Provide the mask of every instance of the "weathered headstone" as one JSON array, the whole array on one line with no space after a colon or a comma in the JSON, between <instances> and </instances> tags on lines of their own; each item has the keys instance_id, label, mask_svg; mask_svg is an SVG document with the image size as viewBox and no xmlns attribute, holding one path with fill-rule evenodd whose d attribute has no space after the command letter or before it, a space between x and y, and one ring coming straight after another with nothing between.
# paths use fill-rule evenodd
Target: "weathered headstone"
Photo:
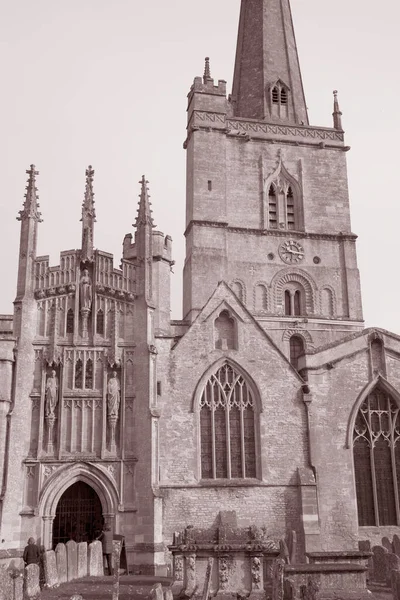
<instances>
[{"instance_id":1,"label":"weathered headstone","mask_svg":"<svg viewBox=\"0 0 400 600\"><path fill-rule=\"evenodd\" d=\"M164 600L163 595L162 583L158 583L153 586L153 587L150 592L150 596L151 600Z\"/></svg>"},{"instance_id":2,"label":"weathered headstone","mask_svg":"<svg viewBox=\"0 0 400 600\"><path fill-rule=\"evenodd\" d=\"M208 600L210 595L211 581L213 564L214 560L211 556L208 560L206 571L204 584L202 596L202 600Z\"/></svg>"},{"instance_id":3,"label":"weathered headstone","mask_svg":"<svg viewBox=\"0 0 400 600\"><path fill-rule=\"evenodd\" d=\"M25 568L24 587L25 599L36 599L40 597L39 572L40 572L38 564L30 564Z\"/></svg>"},{"instance_id":4,"label":"weathered headstone","mask_svg":"<svg viewBox=\"0 0 400 600\"><path fill-rule=\"evenodd\" d=\"M45 579L45 583L49 588L56 587L59 585L58 575L57 568L55 552L52 550L44 552L43 558Z\"/></svg>"},{"instance_id":5,"label":"weathered headstone","mask_svg":"<svg viewBox=\"0 0 400 600\"><path fill-rule=\"evenodd\" d=\"M174 600L173 592L172 591L171 587L168 587L165 591L164 596L164 600Z\"/></svg>"},{"instance_id":6,"label":"weathered headstone","mask_svg":"<svg viewBox=\"0 0 400 600\"><path fill-rule=\"evenodd\" d=\"M387 553L385 556L387 572L386 577L386 583L389 588L391 585L391 575L392 571L400 571L400 558L395 554L391 553Z\"/></svg>"},{"instance_id":7,"label":"weathered headstone","mask_svg":"<svg viewBox=\"0 0 400 600\"><path fill-rule=\"evenodd\" d=\"M97 540L89 544L88 558L89 572L89 576L103 576L104 574L102 546L101 542Z\"/></svg>"},{"instance_id":8,"label":"weathered headstone","mask_svg":"<svg viewBox=\"0 0 400 600\"><path fill-rule=\"evenodd\" d=\"M393 600L400 600L400 572L398 571L392 571L391 574L391 587Z\"/></svg>"},{"instance_id":9,"label":"weathered headstone","mask_svg":"<svg viewBox=\"0 0 400 600\"><path fill-rule=\"evenodd\" d=\"M320 586L319 582L314 578L310 576L308 579L307 585L302 585L300 589L300 596L301 600L317 600Z\"/></svg>"},{"instance_id":10,"label":"weathered headstone","mask_svg":"<svg viewBox=\"0 0 400 600\"><path fill-rule=\"evenodd\" d=\"M74 540L70 540L66 543L67 559L67 580L72 581L78 578L77 550L77 544Z\"/></svg>"},{"instance_id":11,"label":"weathered headstone","mask_svg":"<svg viewBox=\"0 0 400 600\"><path fill-rule=\"evenodd\" d=\"M56 559L59 583L63 583L67 582L67 553L65 545L61 543L58 543L55 549Z\"/></svg>"},{"instance_id":12,"label":"weathered headstone","mask_svg":"<svg viewBox=\"0 0 400 600\"><path fill-rule=\"evenodd\" d=\"M392 553L393 551L393 546L388 537L387 538L386 536L382 538L382 546L388 550L388 552Z\"/></svg>"},{"instance_id":13,"label":"weathered headstone","mask_svg":"<svg viewBox=\"0 0 400 600\"><path fill-rule=\"evenodd\" d=\"M400 557L400 538L396 533L393 537L393 550L396 555Z\"/></svg>"},{"instance_id":14,"label":"weathered headstone","mask_svg":"<svg viewBox=\"0 0 400 600\"><path fill-rule=\"evenodd\" d=\"M373 580L377 582L386 582L387 578L387 565L385 557L389 550L381 546L375 546L372 548L373 556Z\"/></svg>"},{"instance_id":15,"label":"weathered headstone","mask_svg":"<svg viewBox=\"0 0 400 600\"><path fill-rule=\"evenodd\" d=\"M172 592L174 597L178 597L181 593L183 588L184 582L184 557L179 554L174 554L173 559L173 575L174 581L172 585Z\"/></svg>"},{"instance_id":16,"label":"weathered headstone","mask_svg":"<svg viewBox=\"0 0 400 600\"><path fill-rule=\"evenodd\" d=\"M75 594L70 597L70 600L84 600L83 596L82 596L78 594Z\"/></svg>"},{"instance_id":17,"label":"weathered headstone","mask_svg":"<svg viewBox=\"0 0 400 600\"><path fill-rule=\"evenodd\" d=\"M296 560L297 550L297 536L296 531L292 530L288 532L287 541L287 548L288 546L290 564L295 564Z\"/></svg>"},{"instance_id":18,"label":"weathered headstone","mask_svg":"<svg viewBox=\"0 0 400 600\"><path fill-rule=\"evenodd\" d=\"M88 547L86 542L80 542L77 546L77 574L78 578L82 578L88 576Z\"/></svg>"},{"instance_id":19,"label":"weathered headstone","mask_svg":"<svg viewBox=\"0 0 400 600\"><path fill-rule=\"evenodd\" d=\"M9 598L13 598L14 582L13 577L12 579L12 574L9 569L7 569L5 565L0 565L0 600L9 600Z\"/></svg>"}]
</instances>

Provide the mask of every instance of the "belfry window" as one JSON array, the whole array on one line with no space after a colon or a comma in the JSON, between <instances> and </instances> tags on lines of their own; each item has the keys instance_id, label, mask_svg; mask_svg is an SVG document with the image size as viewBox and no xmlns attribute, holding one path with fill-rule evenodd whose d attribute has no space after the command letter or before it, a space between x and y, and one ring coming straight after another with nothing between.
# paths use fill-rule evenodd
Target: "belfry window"
<instances>
[{"instance_id":1,"label":"belfry window","mask_svg":"<svg viewBox=\"0 0 400 600\"><path fill-rule=\"evenodd\" d=\"M268 190L268 228L273 229L300 230L300 199L294 190L293 186L283 179L279 178L277 181L272 183Z\"/></svg>"},{"instance_id":2,"label":"belfry window","mask_svg":"<svg viewBox=\"0 0 400 600\"><path fill-rule=\"evenodd\" d=\"M270 96L271 110L272 116L281 119L287 119L288 115L289 89L283 82L279 81L270 88Z\"/></svg>"},{"instance_id":3,"label":"belfry window","mask_svg":"<svg viewBox=\"0 0 400 600\"><path fill-rule=\"evenodd\" d=\"M294 287L289 287L291 288L285 290L284 295L284 308L286 316L299 316L303 313L302 308L303 303L302 292L301 290Z\"/></svg>"},{"instance_id":4,"label":"belfry window","mask_svg":"<svg viewBox=\"0 0 400 600\"><path fill-rule=\"evenodd\" d=\"M279 100L280 92L277 86L275 86L272 90L272 102L275 104L279 104Z\"/></svg>"},{"instance_id":5,"label":"belfry window","mask_svg":"<svg viewBox=\"0 0 400 600\"><path fill-rule=\"evenodd\" d=\"M200 402L201 465L201 479L256 478L256 447L255 442L256 424L255 401L251 389L243 376L237 372L233 367L226 363L209 379L204 388Z\"/></svg>"},{"instance_id":6,"label":"belfry window","mask_svg":"<svg viewBox=\"0 0 400 600\"><path fill-rule=\"evenodd\" d=\"M358 413L355 424L353 438L354 465L359 526L377 526L400 525L400 509L399 505L400 483L400 446L399 433L400 427L399 408L395 401L385 392L377 388L363 403Z\"/></svg>"},{"instance_id":7,"label":"belfry window","mask_svg":"<svg viewBox=\"0 0 400 600\"><path fill-rule=\"evenodd\" d=\"M272 184L269 189L268 201L269 205L269 226L272 230L277 228L277 200L275 188Z\"/></svg>"}]
</instances>

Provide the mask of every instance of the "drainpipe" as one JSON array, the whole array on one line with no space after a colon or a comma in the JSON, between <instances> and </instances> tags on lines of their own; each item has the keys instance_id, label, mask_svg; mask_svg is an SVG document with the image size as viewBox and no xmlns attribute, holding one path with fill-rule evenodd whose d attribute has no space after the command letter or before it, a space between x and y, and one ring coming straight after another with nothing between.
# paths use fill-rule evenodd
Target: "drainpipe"
<instances>
[{"instance_id":1,"label":"drainpipe","mask_svg":"<svg viewBox=\"0 0 400 600\"><path fill-rule=\"evenodd\" d=\"M9 446L10 442L11 420L15 404L16 380L16 369L17 349L14 347L13 353L14 361L12 365L11 399L9 409L6 418L6 430L4 452L3 473L0 496L0 533L2 526L2 520L4 500L7 489L9 462Z\"/></svg>"}]
</instances>

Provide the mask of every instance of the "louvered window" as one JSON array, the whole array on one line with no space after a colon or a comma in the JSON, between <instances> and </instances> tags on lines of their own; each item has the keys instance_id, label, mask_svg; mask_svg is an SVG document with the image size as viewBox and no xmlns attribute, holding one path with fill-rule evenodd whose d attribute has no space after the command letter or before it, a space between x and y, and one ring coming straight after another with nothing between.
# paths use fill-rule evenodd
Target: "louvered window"
<instances>
[{"instance_id":1,"label":"louvered window","mask_svg":"<svg viewBox=\"0 0 400 600\"><path fill-rule=\"evenodd\" d=\"M292 230L296 229L295 228L295 213L294 198L293 194L292 187L289 187L287 192L286 199L286 205L287 209L286 213L287 221L287 229Z\"/></svg>"},{"instance_id":2,"label":"louvered window","mask_svg":"<svg viewBox=\"0 0 400 600\"><path fill-rule=\"evenodd\" d=\"M272 90L272 102L275 104L279 104L279 89L276 85Z\"/></svg>"},{"instance_id":3,"label":"louvered window","mask_svg":"<svg viewBox=\"0 0 400 600\"><path fill-rule=\"evenodd\" d=\"M273 229L277 229L277 201L275 189L273 185L271 185L269 189L269 199L268 197L269 205L269 227Z\"/></svg>"},{"instance_id":4,"label":"louvered window","mask_svg":"<svg viewBox=\"0 0 400 600\"><path fill-rule=\"evenodd\" d=\"M359 526L376 526L399 525L400 463L400 432L399 409L396 403L384 392L378 389L367 398L361 407L357 416L354 431L354 462Z\"/></svg>"},{"instance_id":5,"label":"louvered window","mask_svg":"<svg viewBox=\"0 0 400 600\"><path fill-rule=\"evenodd\" d=\"M255 404L252 391L242 375L236 372L233 367L225 363L208 381L201 396L200 405L201 451L201 475L203 479L256 478L255 417Z\"/></svg>"}]
</instances>

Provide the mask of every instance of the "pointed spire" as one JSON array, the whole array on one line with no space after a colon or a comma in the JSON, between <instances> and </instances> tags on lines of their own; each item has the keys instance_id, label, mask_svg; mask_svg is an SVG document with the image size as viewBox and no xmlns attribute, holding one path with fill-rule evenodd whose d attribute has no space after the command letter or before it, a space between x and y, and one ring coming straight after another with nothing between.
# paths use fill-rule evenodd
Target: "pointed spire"
<instances>
[{"instance_id":1,"label":"pointed spire","mask_svg":"<svg viewBox=\"0 0 400 600\"><path fill-rule=\"evenodd\" d=\"M334 128L338 130L342 130L342 113L340 110L338 98L338 91L334 89L333 93L334 97L334 107L333 118Z\"/></svg>"},{"instance_id":2,"label":"pointed spire","mask_svg":"<svg viewBox=\"0 0 400 600\"><path fill-rule=\"evenodd\" d=\"M38 222L42 222L41 214L38 210L39 207L37 190L36 185L36 177L40 173L35 169L35 165L31 164L29 170L25 170L28 175L28 180L26 188L25 200L23 206L23 210L19 211L19 215L16 220L22 221L31 218Z\"/></svg>"},{"instance_id":3,"label":"pointed spire","mask_svg":"<svg viewBox=\"0 0 400 600\"><path fill-rule=\"evenodd\" d=\"M93 260L94 223L96 222L96 217L94 205L94 196L93 187L94 171L91 165L89 165L85 172L86 178L85 194L82 206L82 216L81 220L82 224L82 231L81 260L85 262L86 261L92 262Z\"/></svg>"},{"instance_id":4,"label":"pointed spire","mask_svg":"<svg viewBox=\"0 0 400 600\"><path fill-rule=\"evenodd\" d=\"M242 0L241 6L232 98L233 107L235 116L296 124L308 124L308 118L289 0Z\"/></svg>"},{"instance_id":5,"label":"pointed spire","mask_svg":"<svg viewBox=\"0 0 400 600\"><path fill-rule=\"evenodd\" d=\"M139 225L150 225L151 227L155 227L155 225L152 217L152 213L149 193L147 192L149 191L147 186L148 182L143 174L141 181L139 182L141 185L141 190L138 213L134 227L139 227Z\"/></svg>"},{"instance_id":6,"label":"pointed spire","mask_svg":"<svg viewBox=\"0 0 400 600\"><path fill-rule=\"evenodd\" d=\"M204 84L205 84L209 81L213 81L212 80L210 69L210 59L211 58L207 57L205 59L205 65L203 79Z\"/></svg>"}]
</instances>

